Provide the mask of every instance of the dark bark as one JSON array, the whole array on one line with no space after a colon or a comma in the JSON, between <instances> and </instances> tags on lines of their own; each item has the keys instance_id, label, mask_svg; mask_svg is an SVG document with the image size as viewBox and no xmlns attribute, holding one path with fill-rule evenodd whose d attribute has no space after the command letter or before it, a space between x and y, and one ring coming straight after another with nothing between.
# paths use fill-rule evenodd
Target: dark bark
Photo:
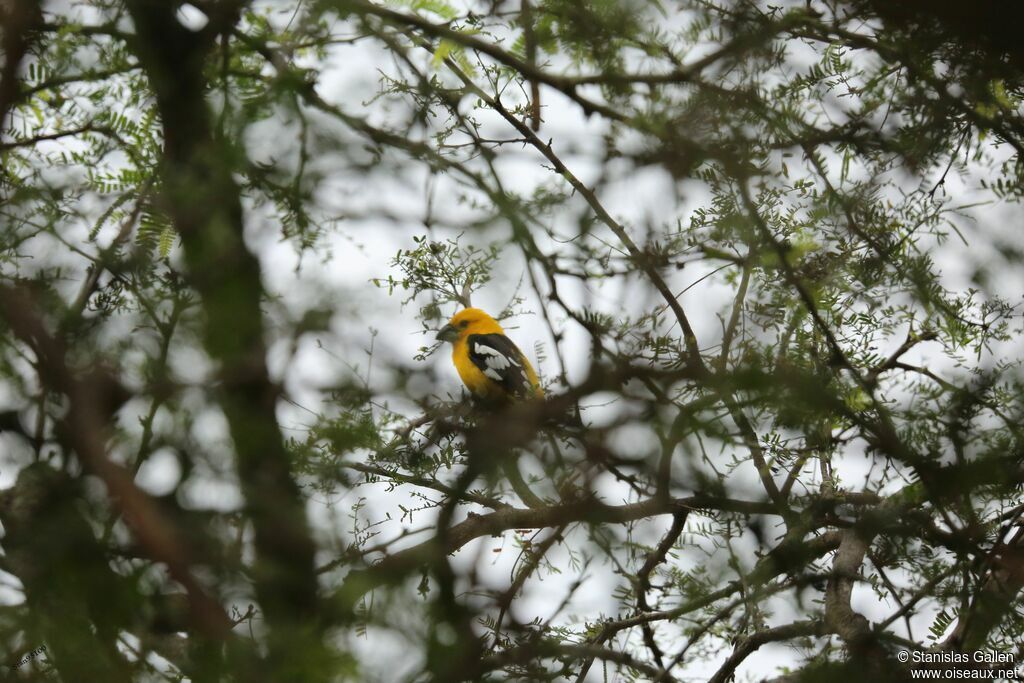
<instances>
[{"instance_id":1,"label":"dark bark","mask_svg":"<svg viewBox=\"0 0 1024 683\"><path fill-rule=\"evenodd\" d=\"M986 67L997 73L1007 73L1009 65L1017 73L1024 69L1024 44L1020 39L1020 27L1024 22L1024 4L998 0L983 0L967 3L955 0L903 0L896 2L885 0L865 0L858 4L883 18L888 28L913 33L918 48L927 47L928 42L950 42L974 51L976 55L984 58Z\"/></svg>"},{"instance_id":2,"label":"dark bark","mask_svg":"<svg viewBox=\"0 0 1024 683\"><path fill-rule=\"evenodd\" d=\"M7 115L18 97L19 89L18 75L22 62L32 43L32 31L41 24L41 16L39 4L33 0L11 0L0 5L0 44L4 57L4 62L0 72L0 132L6 128Z\"/></svg>"},{"instance_id":3,"label":"dark bark","mask_svg":"<svg viewBox=\"0 0 1024 683\"><path fill-rule=\"evenodd\" d=\"M126 626L131 612L132 586L110 569L104 552L76 506L81 497L78 482L42 463L37 463L22 470L15 485L0 496L0 515L5 531L4 544L6 568L17 576L24 586L27 611L26 639L30 648L45 646L48 661L53 664L65 683L89 683L93 681L127 682L131 680L127 663L117 649L117 633Z\"/></svg>"},{"instance_id":4,"label":"dark bark","mask_svg":"<svg viewBox=\"0 0 1024 683\"><path fill-rule=\"evenodd\" d=\"M247 513L253 524L256 555L254 573L255 591L269 629L267 676L277 680L308 681L325 679L328 673L314 566L315 547L275 414L279 391L268 375L260 305L263 292L258 261L245 245L239 189L232 176L238 151L215 137L204 95L206 84L202 68L218 33L229 30L237 19L238 5L220 2L203 32L191 33L176 21L173 5L159 1L136 0L128 4L137 32L136 49L154 91L164 133L164 157L161 172L165 205L182 240L190 284L200 293L205 320L205 348L220 365L219 400L229 424Z\"/></svg>"}]
</instances>

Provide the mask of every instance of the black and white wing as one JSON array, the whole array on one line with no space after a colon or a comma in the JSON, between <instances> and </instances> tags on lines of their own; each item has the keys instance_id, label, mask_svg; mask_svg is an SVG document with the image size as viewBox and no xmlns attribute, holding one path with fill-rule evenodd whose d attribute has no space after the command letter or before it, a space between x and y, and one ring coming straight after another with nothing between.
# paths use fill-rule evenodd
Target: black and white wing
<instances>
[{"instance_id":1,"label":"black and white wing","mask_svg":"<svg viewBox=\"0 0 1024 683\"><path fill-rule=\"evenodd\" d=\"M483 334L481 335L470 335L467 340L470 360L487 378L500 385L508 394L522 398L531 396L534 390L525 366L526 362L520 350L508 337L498 334Z\"/></svg>"}]
</instances>

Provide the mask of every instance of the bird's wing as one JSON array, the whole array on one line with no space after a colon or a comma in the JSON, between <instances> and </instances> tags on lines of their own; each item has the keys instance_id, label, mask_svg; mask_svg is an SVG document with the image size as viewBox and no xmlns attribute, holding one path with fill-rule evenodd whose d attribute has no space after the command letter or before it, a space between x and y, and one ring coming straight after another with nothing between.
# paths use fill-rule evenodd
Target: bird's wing
<instances>
[{"instance_id":1,"label":"bird's wing","mask_svg":"<svg viewBox=\"0 0 1024 683\"><path fill-rule=\"evenodd\" d=\"M469 336L467 340L469 357L476 367L489 379L500 385L508 394L522 398L533 396L534 389L525 368L526 361L521 351L508 337L500 334L478 334Z\"/></svg>"}]
</instances>

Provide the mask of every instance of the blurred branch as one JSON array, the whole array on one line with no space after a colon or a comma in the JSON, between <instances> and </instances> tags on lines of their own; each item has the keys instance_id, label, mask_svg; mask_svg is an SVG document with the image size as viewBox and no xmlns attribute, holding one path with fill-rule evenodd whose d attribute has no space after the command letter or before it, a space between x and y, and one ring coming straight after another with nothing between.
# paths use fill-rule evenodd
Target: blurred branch
<instances>
[{"instance_id":1,"label":"blurred branch","mask_svg":"<svg viewBox=\"0 0 1024 683\"><path fill-rule=\"evenodd\" d=\"M975 46L988 53L988 58L1001 66L1006 56L1014 61L1017 69L1024 70L1024 48L1014 27L1024 23L1024 12L1020 5L993 0L981 0L967 5L957 0L904 0L898 3L892 3L885 0L860 0L852 6L869 6L893 28L910 31L938 26L945 38L954 44L965 44Z\"/></svg>"},{"instance_id":2,"label":"blurred branch","mask_svg":"<svg viewBox=\"0 0 1024 683\"><path fill-rule=\"evenodd\" d=\"M524 37L524 48L526 63L535 68L537 61L537 41L534 26L533 8L530 0L521 0L520 16ZM539 82L532 78L529 82L530 88L530 95L529 100L531 127L534 132L539 131L541 123L541 103Z\"/></svg>"},{"instance_id":3,"label":"blurred branch","mask_svg":"<svg viewBox=\"0 0 1024 683\"><path fill-rule=\"evenodd\" d=\"M694 330L678 299L669 286L650 255L640 249L632 239L623 225L613 219L592 190L584 185L555 153L549 143L544 143L530 127L513 116L499 101L482 90L451 60L446 60L446 65L478 96L489 106L495 110L552 164L553 170L568 181L594 211L597 216L615 235L627 250L631 260L647 277L672 311L683 333L683 340L686 353L683 364L699 376L706 377L710 372L703 359ZM731 394L719 392L719 396L728 409L739 429L764 487L770 498L780 506L785 505L765 460L755 430Z\"/></svg>"},{"instance_id":4,"label":"blurred branch","mask_svg":"<svg viewBox=\"0 0 1024 683\"><path fill-rule=\"evenodd\" d=\"M726 683L734 677L736 668L748 657L764 645L771 643L809 636L820 636L825 634L826 629L822 622L813 620L792 623L759 631L743 638L736 644L732 653L729 657L710 679L708 683Z\"/></svg>"},{"instance_id":5,"label":"blurred branch","mask_svg":"<svg viewBox=\"0 0 1024 683\"><path fill-rule=\"evenodd\" d=\"M839 41L850 47L871 50L888 62L900 64L916 79L928 86L940 104L957 113L979 130L990 130L994 132L1014 149L1019 157L1024 155L1024 141L1017 126L1003 118L996 118L985 114L971 100L952 95L947 83L934 73L930 61L920 63L914 55L904 51L904 46L880 40L873 36L848 30L836 25L810 23L792 31L794 37L834 43Z\"/></svg>"},{"instance_id":6,"label":"blurred branch","mask_svg":"<svg viewBox=\"0 0 1024 683\"><path fill-rule=\"evenodd\" d=\"M605 85L609 86L683 84L700 82L700 73L713 64L761 44L780 34L802 25L808 16L802 12L791 12L774 21L766 21L754 31L739 36L728 44L691 64L667 73L642 74L607 71L597 74L576 76L551 74L539 67L529 57L523 59L469 32L458 31L445 24L434 23L422 17L381 6L365 0L335 0L347 10L353 10L361 14L374 16L401 27L413 27L430 37L444 39L486 55L515 71L532 84L542 83L555 89L580 106L587 115L597 113L611 120L618 121L642 128L645 124L624 114L615 108L584 97L577 90L582 85ZM528 9L522 13L527 16L532 13ZM715 84L703 83L711 88Z\"/></svg>"},{"instance_id":7,"label":"blurred branch","mask_svg":"<svg viewBox=\"0 0 1024 683\"><path fill-rule=\"evenodd\" d=\"M136 199L134 207L128 216L124 219L118 232L107 248L103 249L96 259L89 267L85 278L74 301L69 308L66 324L70 324L82 315L88 303L89 299L95 292L103 274L109 267L109 262L128 238L143 209L146 198L146 192L152 185L152 180L144 186L142 195Z\"/></svg>"},{"instance_id":8,"label":"blurred branch","mask_svg":"<svg viewBox=\"0 0 1024 683\"><path fill-rule=\"evenodd\" d=\"M717 366L718 371L722 371L726 369L733 339L740 322L749 284L751 272L753 268L753 254L748 252L747 256L743 260L740 283L735 296L729 321L724 328Z\"/></svg>"},{"instance_id":9,"label":"blurred branch","mask_svg":"<svg viewBox=\"0 0 1024 683\"><path fill-rule=\"evenodd\" d=\"M141 68L135 64L121 68L98 70L59 76L47 79L21 90L17 96L21 99L28 98L40 92L51 90L59 92L61 88L74 83L95 82L105 81L113 77L133 72Z\"/></svg>"},{"instance_id":10,"label":"blurred branch","mask_svg":"<svg viewBox=\"0 0 1024 683\"><path fill-rule=\"evenodd\" d=\"M958 614L957 625L941 645L941 649L966 652L979 650L984 647L993 629L998 626L1006 615L1017 608L1019 595L1024 588L1024 528L1018 526L1005 542L1000 538L990 554L990 566L981 583L980 588L973 595L968 609Z\"/></svg>"},{"instance_id":11,"label":"blurred branch","mask_svg":"<svg viewBox=\"0 0 1024 683\"><path fill-rule=\"evenodd\" d=\"M74 128L46 134L42 134L27 138L0 143L0 151L6 151L26 147L32 147L41 142L57 140L68 137L76 137L86 133L94 133L112 137L116 137L116 131L108 127L99 125L89 124Z\"/></svg>"},{"instance_id":12,"label":"blurred branch","mask_svg":"<svg viewBox=\"0 0 1024 683\"><path fill-rule=\"evenodd\" d=\"M4 57L3 65L0 69L0 133L6 129L8 113L19 96L18 71L33 42L32 33L41 23L42 17L39 3L34 0L6 0L0 7L0 44Z\"/></svg>"},{"instance_id":13,"label":"blurred branch","mask_svg":"<svg viewBox=\"0 0 1024 683\"><path fill-rule=\"evenodd\" d=\"M619 523L664 514L673 514L690 510L717 510L741 512L749 514L774 514L778 512L772 504L696 495L672 500L650 499L636 503L617 506L609 506L595 499L536 508L507 508L483 515L470 514L469 518L445 530L443 546L439 547L433 539L388 556L370 568L351 571L336 594L343 606L353 604L365 593L385 584L398 582L421 566L452 553L477 538L497 534L512 529L556 527L576 522L598 523Z\"/></svg>"},{"instance_id":14,"label":"blurred branch","mask_svg":"<svg viewBox=\"0 0 1024 683\"><path fill-rule=\"evenodd\" d=\"M668 553L681 535L690 511L682 511L673 515L672 525L658 545L647 557L637 574L636 583L637 607L640 612L651 612L647 599L647 593L651 588L650 577L655 568L666 560ZM645 622L642 626L644 641L654 660L659 667L664 667L661 651L656 642L652 626Z\"/></svg>"},{"instance_id":15,"label":"blurred branch","mask_svg":"<svg viewBox=\"0 0 1024 683\"><path fill-rule=\"evenodd\" d=\"M92 679L127 683L131 680L128 663L118 648L118 633L131 626L131 609L126 600L126 579L113 571L84 514L82 488L78 481L44 463L34 463L20 469L14 485L0 492L0 519L4 527L4 570L17 577L24 600L25 614L19 625L29 649L40 646L48 650L47 660L67 683L86 683Z\"/></svg>"},{"instance_id":16,"label":"blurred branch","mask_svg":"<svg viewBox=\"0 0 1024 683\"><path fill-rule=\"evenodd\" d=\"M499 611L494 623L493 638L495 646L499 643L502 623L506 614L511 607L513 602L531 575L536 571L547 552L556 544L564 541L563 535L568 525L562 525L552 530L548 537L538 544L531 544L525 552L526 559L524 565L520 568L510 586L497 597L496 601Z\"/></svg>"},{"instance_id":17,"label":"blurred branch","mask_svg":"<svg viewBox=\"0 0 1024 683\"><path fill-rule=\"evenodd\" d=\"M852 649L859 648L869 633L868 620L851 608L850 603L854 581L860 572L860 567L868 548L868 543L862 540L856 530L845 530L840 533L840 543L833 562L833 570L836 576L829 581L826 593L825 610L825 620L831 630L841 637Z\"/></svg>"},{"instance_id":18,"label":"blurred branch","mask_svg":"<svg viewBox=\"0 0 1024 683\"><path fill-rule=\"evenodd\" d=\"M166 564L172 577L186 589L194 625L208 637L220 640L228 636L231 624L222 607L207 594L192 574L189 565L190 554L175 528L163 517L150 497L136 486L131 475L121 466L111 461L107 456L103 433L110 417L102 411L110 404L110 387L115 380L97 372L86 379L77 377L66 365L65 350L61 343L49 333L35 311L30 295L21 288L0 287L0 310L16 336L36 351L41 375L51 391L63 393L69 398L68 411L64 421L67 427L66 436L85 467L104 482L110 495L139 541L153 559Z\"/></svg>"},{"instance_id":19,"label":"blurred branch","mask_svg":"<svg viewBox=\"0 0 1024 683\"><path fill-rule=\"evenodd\" d=\"M547 639L533 639L519 646L511 648L480 662L481 671L489 671L501 668L511 664L528 662L539 658L564 658L572 660L591 660L595 659L622 664L652 679L659 675L659 669L650 665L621 649L615 649L589 643L558 642ZM667 676L660 679L671 682L677 680L671 676Z\"/></svg>"},{"instance_id":20,"label":"blurred branch","mask_svg":"<svg viewBox=\"0 0 1024 683\"><path fill-rule=\"evenodd\" d=\"M413 27L434 38L441 38L478 51L513 69L524 77L553 87L575 102L587 113L598 113L612 120L628 120L621 113L610 107L579 95L574 84L566 78L552 75L503 49L470 33L455 30L445 25L433 23L419 16L390 9L365 0L335 0L347 10L353 10L363 15L375 16L400 28Z\"/></svg>"},{"instance_id":21,"label":"blurred branch","mask_svg":"<svg viewBox=\"0 0 1024 683\"><path fill-rule=\"evenodd\" d=\"M252 519L256 557L254 576L256 594L269 626L267 676L302 681L322 680L327 674L324 624L318 601L313 544L301 498L275 414L279 391L268 376L261 304L263 289L259 262L244 243L240 192L233 177L233 152L214 138L205 96L206 80L202 68L217 34L230 30L244 4L227 1L209 9L210 31L193 35L176 20L174 5L150 0L133 0L127 4L138 33L137 52L154 90L164 131L163 179L166 205L183 244L189 280L200 294L206 318L205 347L220 364L220 401L230 428L247 515Z\"/></svg>"},{"instance_id":22,"label":"blurred branch","mask_svg":"<svg viewBox=\"0 0 1024 683\"><path fill-rule=\"evenodd\" d=\"M637 600L638 613L648 614L652 611L647 601L646 593L650 588L650 575L657 566L665 561L670 550L679 538L688 517L689 511L674 513L672 524L656 548L650 552L638 572L634 583ZM651 621L641 621L640 625L643 635L645 645L651 653L652 657L659 668L664 668L663 653L656 642ZM583 683L596 658L590 657L582 662L576 677L577 683ZM593 639L593 643L599 644L609 639L619 630L607 623L597 638Z\"/></svg>"},{"instance_id":23,"label":"blurred branch","mask_svg":"<svg viewBox=\"0 0 1024 683\"><path fill-rule=\"evenodd\" d=\"M468 279L463 285L459 298L460 303L462 304L464 308L471 308L472 306L471 298L472 288L472 279Z\"/></svg>"},{"instance_id":24,"label":"blurred branch","mask_svg":"<svg viewBox=\"0 0 1024 683\"><path fill-rule=\"evenodd\" d=\"M799 575L806 564L838 547L840 540L838 532L829 532L807 539L802 534L787 534L786 539L768 553L749 573L710 593L687 601L682 605L671 609L642 613L619 619L605 622L593 641L602 642L613 637L621 631L648 623L663 621L670 622L708 607L736 593L744 593L737 605L764 591L773 594L786 587L771 587L771 581L784 574ZM801 585L819 581L817 576L801 576Z\"/></svg>"}]
</instances>

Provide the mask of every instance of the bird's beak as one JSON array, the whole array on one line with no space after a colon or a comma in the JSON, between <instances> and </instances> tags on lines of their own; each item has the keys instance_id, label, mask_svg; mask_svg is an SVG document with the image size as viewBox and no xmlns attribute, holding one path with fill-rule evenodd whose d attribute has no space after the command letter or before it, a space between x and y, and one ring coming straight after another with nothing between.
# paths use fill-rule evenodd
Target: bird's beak
<instances>
[{"instance_id":1,"label":"bird's beak","mask_svg":"<svg viewBox=\"0 0 1024 683\"><path fill-rule=\"evenodd\" d=\"M458 339L459 333L457 329L450 324L446 324L437 334L436 339L442 341L453 342Z\"/></svg>"}]
</instances>

